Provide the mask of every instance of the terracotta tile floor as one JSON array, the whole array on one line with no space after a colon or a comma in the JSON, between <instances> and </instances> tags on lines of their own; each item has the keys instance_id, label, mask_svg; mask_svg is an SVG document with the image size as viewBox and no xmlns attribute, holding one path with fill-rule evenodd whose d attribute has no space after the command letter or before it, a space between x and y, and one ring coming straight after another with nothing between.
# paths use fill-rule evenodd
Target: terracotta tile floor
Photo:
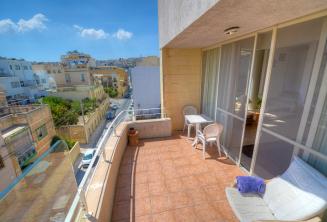
<instances>
[{"instance_id":1,"label":"terracotta tile floor","mask_svg":"<svg viewBox=\"0 0 327 222\"><path fill-rule=\"evenodd\" d=\"M235 176L245 174L226 157L219 157L217 150L215 146L209 148L206 154L206 160L202 159L201 146L199 146L197 150L193 151L191 145L191 141L182 135L176 134L171 137L163 139L154 139L142 140L139 147L127 147L121 164L115 196L115 200L112 217L112 221L149 221L154 222L161 221L165 222L176 221L185 221L189 222L198 221L215 221L224 222L237 221L230 208L225 195L225 187L232 184Z\"/></svg>"}]
</instances>

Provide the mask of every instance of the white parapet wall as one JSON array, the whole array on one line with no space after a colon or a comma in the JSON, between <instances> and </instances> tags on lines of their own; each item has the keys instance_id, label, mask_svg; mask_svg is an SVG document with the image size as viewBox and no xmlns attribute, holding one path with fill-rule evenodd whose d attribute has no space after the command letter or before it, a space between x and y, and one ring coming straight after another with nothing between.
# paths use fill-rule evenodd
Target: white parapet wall
<instances>
[{"instance_id":1,"label":"white parapet wall","mask_svg":"<svg viewBox=\"0 0 327 222\"><path fill-rule=\"evenodd\" d=\"M140 139L153 138L168 137L172 135L172 131L171 120L170 118L163 118L159 119L141 120L140 120L129 122L128 123L128 127L131 128L135 128L139 133L139 137Z\"/></svg>"}]
</instances>

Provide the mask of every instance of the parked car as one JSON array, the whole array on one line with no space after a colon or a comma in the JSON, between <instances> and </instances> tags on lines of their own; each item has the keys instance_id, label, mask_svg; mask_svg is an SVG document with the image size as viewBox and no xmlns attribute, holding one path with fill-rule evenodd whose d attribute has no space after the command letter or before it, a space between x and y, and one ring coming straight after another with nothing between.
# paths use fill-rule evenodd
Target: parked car
<instances>
[{"instance_id":1,"label":"parked car","mask_svg":"<svg viewBox=\"0 0 327 222\"><path fill-rule=\"evenodd\" d=\"M108 111L106 115L106 119L109 120L113 120L115 118L116 114L116 110L115 110L111 109L113 110Z\"/></svg>"},{"instance_id":2,"label":"parked car","mask_svg":"<svg viewBox=\"0 0 327 222\"><path fill-rule=\"evenodd\" d=\"M89 150L85 152L82 159L82 163L81 166L84 167L88 167L91 162L93 157L95 153L95 149L91 149L93 150Z\"/></svg>"},{"instance_id":3,"label":"parked car","mask_svg":"<svg viewBox=\"0 0 327 222\"><path fill-rule=\"evenodd\" d=\"M119 106L117 104L113 104L112 106L111 104L111 109L115 110L119 109Z\"/></svg>"}]
</instances>

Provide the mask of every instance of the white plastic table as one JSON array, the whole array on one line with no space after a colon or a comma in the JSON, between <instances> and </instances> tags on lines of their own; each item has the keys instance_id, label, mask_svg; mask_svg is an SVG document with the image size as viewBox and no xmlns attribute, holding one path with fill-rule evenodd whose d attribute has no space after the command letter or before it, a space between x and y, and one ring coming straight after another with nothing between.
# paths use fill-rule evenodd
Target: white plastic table
<instances>
[{"instance_id":1,"label":"white plastic table","mask_svg":"<svg viewBox=\"0 0 327 222\"><path fill-rule=\"evenodd\" d=\"M191 124L195 124L196 128L196 135L193 142L192 146L195 146L198 142L198 132L201 128L201 124L206 123L212 123L213 121L208 117L202 114L200 115L185 115L186 120Z\"/></svg>"}]
</instances>

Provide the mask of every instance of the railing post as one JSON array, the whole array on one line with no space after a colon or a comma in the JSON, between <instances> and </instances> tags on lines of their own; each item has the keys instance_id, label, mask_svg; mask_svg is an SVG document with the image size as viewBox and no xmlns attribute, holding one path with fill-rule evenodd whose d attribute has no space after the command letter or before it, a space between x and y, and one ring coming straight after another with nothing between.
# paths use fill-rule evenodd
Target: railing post
<instances>
[{"instance_id":1,"label":"railing post","mask_svg":"<svg viewBox=\"0 0 327 222\"><path fill-rule=\"evenodd\" d=\"M133 107L132 116L132 121L136 121L135 109Z\"/></svg>"}]
</instances>

